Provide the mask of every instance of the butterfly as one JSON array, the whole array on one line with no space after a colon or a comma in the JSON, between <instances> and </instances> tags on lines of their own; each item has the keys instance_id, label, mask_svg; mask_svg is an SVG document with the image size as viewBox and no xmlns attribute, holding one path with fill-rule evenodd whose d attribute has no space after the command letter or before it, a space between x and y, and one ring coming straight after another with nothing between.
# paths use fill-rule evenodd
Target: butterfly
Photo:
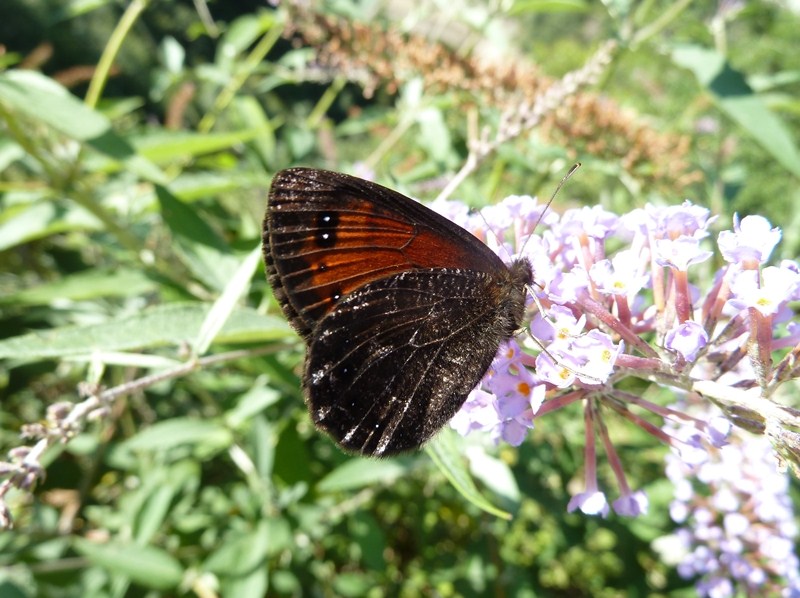
<instances>
[{"instance_id":1,"label":"butterfly","mask_svg":"<svg viewBox=\"0 0 800 598\"><path fill-rule=\"evenodd\" d=\"M291 168L279 172L273 177L263 227L263 252L269 284L288 321L307 344L302 385L312 420L346 451L373 456L389 456L419 448L454 416L490 367L500 345L518 331L524 315L527 289L533 282L531 263L523 257L507 265L474 235L412 199L376 183L340 173L308 168Z\"/></svg>"}]
</instances>

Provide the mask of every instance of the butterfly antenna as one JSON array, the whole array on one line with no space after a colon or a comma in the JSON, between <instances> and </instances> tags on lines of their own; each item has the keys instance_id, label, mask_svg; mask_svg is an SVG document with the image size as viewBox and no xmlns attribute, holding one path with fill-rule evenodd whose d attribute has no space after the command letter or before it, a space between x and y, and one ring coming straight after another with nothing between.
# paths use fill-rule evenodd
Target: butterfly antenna
<instances>
[{"instance_id":1,"label":"butterfly antenna","mask_svg":"<svg viewBox=\"0 0 800 598\"><path fill-rule=\"evenodd\" d=\"M545 347L543 343L532 334L528 328L528 334L533 341L538 345L542 352L552 359L554 363L558 364L566 370L579 377L591 379L602 385L603 380L579 371L566 364L562 363ZM581 163L577 161L562 178L546 203L533 228L534 231L538 227L558 193L571 176L581 167ZM532 292L531 294L538 311L543 317L547 318L545 310L536 294ZM524 250L524 244L522 249Z\"/></svg>"},{"instance_id":2,"label":"butterfly antenna","mask_svg":"<svg viewBox=\"0 0 800 598\"><path fill-rule=\"evenodd\" d=\"M534 230L538 227L556 196L567 181L581 166L580 161L574 164L562 178L558 184L545 205L534 226Z\"/></svg>"},{"instance_id":3,"label":"butterfly antenna","mask_svg":"<svg viewBox=\"0 0 800 598\"><path fill-rule=\"evenodd\" d=\"M556 196L567 181L577 170L581 165L580 161L574 164L562 178L551 195L537 219L531 231L532 233L538 228ZM522 255L527 244L532 236L529 235L517 254Z\"/></svg>"},{"instance_id":4,"label":"butterfly antenna","mask_svg":"<svg viewBox=\"0 0 800 598\"><path fill-rule=\"evenodd\" d=\"M532 232L536 230L547 212L556 196L567 181L581 166L580 161L574 164L562 178L551 195L535 223ZM488 222L479 209L478 212L484 223L487 231L491 231L491 228ZM521 254L530 237L528 237L518 253ZM504 247L504 245L500 239L498 239L498 247Z\"/></svg>"}]
</instances>

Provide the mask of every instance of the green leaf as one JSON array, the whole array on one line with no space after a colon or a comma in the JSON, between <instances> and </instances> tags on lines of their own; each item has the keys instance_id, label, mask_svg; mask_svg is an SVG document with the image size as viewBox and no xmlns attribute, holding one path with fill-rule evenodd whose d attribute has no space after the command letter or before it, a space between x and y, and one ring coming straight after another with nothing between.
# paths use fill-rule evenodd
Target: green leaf
<instances>
[{"instance_id":1,"label":"green leaf","mask_svg":"<svg viewBox=\"0 0 800 598\"><path fill-rule=\"evenodd\" d=\"M50 27L60 22L75 18L112 3L114 0L71 0L71 1L52 6L48 15Z\"/></svg>"},{"instance_id":2,"label":"green leaf","mask_svg":"<svg viewBox=\"0 0 800 598\"><path fill-rule=\"evenodd\" d=\"M137 454L139 461L136 466L141 483L128 494L129 500L123 501L121 514L132 522L132 532L137 544L141 546L146 545L164 529L164 522L170 518L172 505L184 492L193 493L200 484L201 472L201 465L196 455L170 464L161 463L156 467L142 467L141 454Z\"/></svg>"},{"instance_id":3,"label":"green leaf","mask_svg":"<svg viewBox=\"0 0 800 598\"><path fill-rule=\"evenodd\" d=\"M236 97L234 104L237 114L246 128L262 131L251 143L268 171L273 171L277 169L276 158L276 142L273 123L269 119L265 113L262 104L253 96Z\"/></svg>"},{"instance_id":4,"label":"green leaf","mask_svg":"<svg viewBox=\"0 0 800 598\"><path fill-rule=\"evenodd\" d=\"M172 163L176 161L233 148L238 145L256 138L263 133L257 129L249 129L233 132L221 133L159 132L131 140L134 146L140 155L156 163Z\"/></svg>"},{"instance_id":5,"label":"green leaf","mask_svg":"<svg viewBox=\"0 0 800 598\"><path fill-rule=\"evenodd\" d=\"M108 133L111 129L111 123L105 116L87 106L56 81L36 71L24 69L0 72L0 97L8 105L34 119L46 124L70 138L83 141L88 141Z\"/></svg>"},{"instance_id":6,"label":"green leaf","mask_svg":"<svg viewBox=\"0 0 800 598\"><path fill-rule=\"evenodd\" d=\"M174 248L189 268L204 282L220 292L226 287L231 275L239 267L239 260L228 246L210 226L198 215L196 210L183 203L164 187L156 186L156 192L161 208L162 217L174 235L175 243Z\"/></svg>"},{"instance_id":7,"label":"green leaf","mask_svg":"<svg viewBox=\"0 0 800 598\"><path fill-rule=\"evenodd\" d=\"M186 203L235 190L239 193L244 189L266 189L269 185L269 181L263 173L250 173L237 171L229 172L197 172L193 171L181 174L169 184L169 190L177 198ZM266 202L266 191L264 197Z\"/></svg>"},{"instance_id":8,"label":"green leaf","mask_svg":"<svg viewBox=\"0 0 800 598\"><path fill-rule=\"evenodd\" d=\"M138 515L134 532L135 540L138 545L145 545L158 533L167 517L170 506L176 494L176 489L171 483L163 483L152 490Z\"/></svg>"},{"instance_id":9,"label":"green leaf","mask_svg":"<svg viewBox=\"0 0 800 598\"><path fill-rule=\"evenodd\" d=\"M138 353L111 351L96 351L88 354L73 356L64 356L63 359L77 363L86 362L91 364L95 367L111 365L149 369L170 369L180 366L183 362L178 360L162 356L143 353Z\"/></svg>"},{"instance_id":10,"label":"green leaf","mask_svg":"<svg viewBox=\"0 0 800 598\"><path fill-rule=\"evenodd\" d=\"M726 61L724 56L713 50L694 45L678 45L673 50L673 62L692 71L699 82L710 92L718 107L740 126L783 166L796 176L800 177L800 151L789 133L790 127L777 116L751 89L742 73L732 68Z\"/></svg>"},{"instance_id":11,"label":"green leaf","mask_svg":"<svg viewBox=\"0 0 800 598\"><path fill-rule=\"evenodd\" d=\"M256 528L250 531L234 530L227 534L216 550L209 555L202 568L219 576L223 589L222 596L264 596L267 583L267 575L266 559L277 554L291 546L292 536L291 528L286 520L281 518L260 519Z\"/></svg>"},{"instance_id":12,"label":"green leaf","mask_svg":"<svg viewBox=\"0 0 800 598\"><path fill-rule=\"evenodd\" d=\"M136 270L116 269L118 270L89 270L79 273L66 276L58 280L5 295L0 295L0 303L10 303L30 305L45 305L57 301L71 300L80 301L102 297L125 296L135 296L155 290L156 284L140 271Z\"/></svg>"},{"instance_id":13,"label":"green leaf","mask_svg":"<svg viewBox=\"0 0 800 598\"><path fill-rule=\"evenodd\" d=\"M503 461L485 453L481 448L475 446L476 450L468 452L469 465L471 473L493 492L514 504L518 504L521 496L518 484L509 466Z\"/></svg>"},{"instance_id":14,"label":"green leaf","mask_svg":"<svg viewBox=\"0 0 800 598\"><path fill-rule=\"evenodd\" d=\"M99 230L103 228L102 224L97 218L84 208L70 202L58 204L50 198L28 204L20 204L5 208L0 215L0 251L25 243L59 233L74 230Z\"/></svg>"},{"instance_id":15,"label":"green leaf","mask_svg":"<svg viewBox=\"0 0 800 598\"><path fill-rule=\"evenodd\" d=\"M160 59L169 73L178 76L185 67L186 52L183 46L172 36L167 36L160 42L159 49Z\"/></svg>"},{"instance_id":16,"label":"green leaf","mask_svg":"<svg viewBox=\"0 0 800 598\"><path fill-rule=\"evenodd\" d=\"M221 295L213 304L202 324L196 339L193 344L193 348L196 355L204 355L234 310L238 302L248 291L252 277L261 259L261 249L258 245L243 259L240 265L234 272Z\"/></svg>"},{"instance_id":17,"label":"green leaf","mask_svg":"<svg viewBox=\"0 0 800 598\"><path fill-rule=\"evenodd\" d=\"M516 0L507 13L513 15L528 13L548 13L571 12L584 12L589 10L589 4L584 0Z\"/></svg>"},{"instance_id":18,"label":"green leaf","mask_svg":"<svg viewBox=\"0 0 800 598\"><path fill-rule=\"evenodd\" d=\"M204 564L204 569L221 575L237 576L246 574L255 568L262 566L265 559L280 552L290 546L292 537L291 530L287 521L281 518L260 519L257 527L243 533L239 530L231 531L225 538L218 549L211 554Z\"/></svg>"},{"instance_id":19,"label":"green leaf","mask_svg":"<svg viewBox=\"0 0 800 598\"><path fill-rule=\"evenodd\" d=\"M0 596L7 598L30 598L31 594L26 591L23 591L22 587L10 579L0 579Z\"/></svg>"},{"instance_id":20,"label":"green leaf","mask_svg":"<svg viewBox=\"0 0 800 598\"><path fill-rule=\"evenodd\" d=\"M408 468L397 461L379 460L364 458L353 458L335 469L321 479L317 485L317 490L321 492L329 492L350 490L378 484L387 485L408 473Z\"/></svg>"},{"instance_id":21,"label":"green leaf","mask_svg":"<svg viewBox=\"0 0 800 598\"><path fill-rule=\"evenodd\" d=\"M115 162L113 170L127 169L137 174L143 178L156 184L164 184L168 181L166 175L151 162L136 153L133 146L129 142L112 131L108 131L102 135L87 141L91 147Z\"/></svg>"},{"instance_id":22,"label":"green leaf","mask_svg":"<svg viewBox=\"0 0 800 598\"><path fill-rule=\"evenodd\" d=\"M495 506L483 496L475 485L469 472L466 461L456 444L456 432L446 426L424 449L449 481L467 500L486 512L503 519L511 519L511 514Z\"/></svg>"},{"instance_id":23,"label":"green leaf","mask_svg":"<svg viewBox=\"0 0 800 598\"><path fill-rule=\"evenodd\" d=\"M270 387L261 385L252 387L237 400L235 407L230 410L226 413L226 419L227 425L236 430L245 422L279 400L280 396L276 390Z\"/></svg>"},{"instance_id":24,"label":"green leaf","mask_svg":"<svg viewBox=\"0 0 800 598\"><path fill-rule=\"evenodd\" d=\"M792 70L790 71L782 71L775 73L763 73L752 75L747 78L748 85L756 92L766 92L775 90L781 87L787 87L793 84L800 82L800 70Z\"/></svg>"},{"instance_id":25,"label":"green leaf","mask_svg":"<svg viewBox=\"0 0 800 598\"><path fill-rule=\"evenodd\" d=\"M136 153L134 149L127 141L112 130L111 123L103 114L88 107L57 82L33 70L21 69L0 73L0 97L7 105L35 120L46 124L67 137L83 142L105 155L126 165L126 167L146 179L155 182L166 182L166 176L155 165Z\"/></svg>"},{"instance_id":26,"label":"green leaf","mask_svg":"<svg viewBox=\"0 0 800 598\"><path fill-rule=\"evenodd\" d=\"M374 585L374 581L367 575L363 573L347 572L340 572L333 580L332 588L337 596L344 598L356 598L367 595L369 591Z\"/></svg>"},{"instance_id":27,"label":"green leaf","mask_svg":"<svg viewBox=\"0 0 800 598\"><path fill-rule=\"evenodd\" d=\"M268 579L269 570L266 566L259 568L254 568L245 576L233 578L223 578L222 587L223 591L220 595L227 596L251 596L256 597L268 595L267 591L269 586Z\"/></svg>"},{"instance_id":28,"label":"green leaf","mask_svg":"<svg viewBox=\"0 0 800 598\"><path fill-rule=\"evenodd\" d=\"M277 441L277 430L278 424L272 421L262 414L257 414L252 416L249 436L251 443L252 460L256 468L255 475L259 476L259 484L265 489L265 493L273 491L272 479ZM277 392L274 398L278 398Z\"/></svg>"},{"instance_id":29,"label":"green leaf","mask_svg":"<svg viewBox=\"0 0 800 598\"><path fill-rule=\"evenodd\" d=\"M180 417L156 423L133 436L120 444L120 450L133 451L154 451L163 452L182 445L204 445L215 449L227 447L232 443L233 439L231 431L219 422L185 417Z\"/></svg>"},{"instance_id":30,"label":"green leaf","mask_svg":"<svg viewBox=\"0 0 800 598\"><path fill-rule=\"evenodd\" d=\"M218 52L217 62L231 61L233 57L249 50L262 34L274 26L276 22L274 13L263 11L258 13L239 17L230 24L221 39Z\"/></svg>"},{"instance_id":31,"label":"green leaf","mask_svg":"<svg viewBox=\"0 0 800 598\"><path fill-rule=\"evenodd\" d=\"M4 171L11 166L14 162L22 160L25 158L26 154L20 145L14 141L8 138L0 138L0 172Z\"/></svg>"},{"instance_id":32,"label":"green leaf","mask_svg":"<svg viewBox=\"0 0 800 598\"><path fill-rule=\"evenodd\" d=\"M92 563L107 570L111 574L121 575L140 585L150 588L164 590L175 588L180 584L183 578L184 571L179 561L166 551L152 546L138 546L132 543L125 543L117 541L102 543L96 543L80 538L75 538L74 543L76 550L82 554Z\"/></svg>"},{"instance_id":33,"label":"green leaf","mask_svg":"<svg viewBox=\"0 0 800 598\"><path fill-rule=\"evenodd\" d=\"M426 150L432 159L438 163L447 163L447 159L453 157L452 138L441 110L434 107L427 107L417 112L416 118L419 129L418 141L422 148Z\"/></svg>"},{"instance_id":34,"label":"green leaf","mask_svg":"<svg viewBox=\"0 0 800 598\"><path fill-rule=\"evenodd\" d=\"M62 327L0 340L0 359L30 360L89 354L95 351L120 351L176 345L194 339L209 310L209 305L196 303L183 303L154 306L135 315L122 316L101 324ZM239 308L231 314L216 340L223 343L250 342L275 340L291 334L291 329L282 317L262 315L249 308Z\"/></svg>"}]
</instances>

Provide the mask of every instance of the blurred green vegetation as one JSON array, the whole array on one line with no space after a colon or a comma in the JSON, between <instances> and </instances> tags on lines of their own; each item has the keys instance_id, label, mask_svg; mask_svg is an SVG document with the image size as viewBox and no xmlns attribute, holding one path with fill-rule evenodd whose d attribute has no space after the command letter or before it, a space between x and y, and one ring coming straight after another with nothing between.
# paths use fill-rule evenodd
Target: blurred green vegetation
<instances>
[{"instance_id":1,"label":"blurred green vegetation","mask_svg":"<svg viewBox=\"0 0 800 598\"><path fill-rule=\"evenodd\" d=\"M321 45L310 43L313 19L259 2L5 0L0 5L0 340L1 444L4 451L20 444L20 426L41 420L52 403L78 400L77 384L85 380L109 388L194 359L238 351L233 359L216 362L117 398L107 416L46 454L47 478L32 495L10 493L16 528L0 534L0 596L72 596L684 596L694 592L650 545L672 528L666 509L672 492L663 475L663 448L625 425L611 431L634 486L648 490L651 504L647 517L596 519L566 512L566 504L582 479L583 424L575 412L548 415L519 449L501 448L490 462L471 463L479 492L513 519L494 517L466 500L425 452L379 463L344 455L312 427L304 407L298 378L303 346L281 316L251 252L258 246L269 177L280 168L303 164L349 171L373 168L376 180L418 197L431 198L466 160L470 111L491 128L501 109L476 90L427 84L431 72L398 72L378 78L367 95L356 62L337 69L317 60ZM554 79L581 66L604 40L617 39L620 48L592 98L549 125L504 145L457 188L455 196L477 207L511 194L548 194L573 160L584 162L553 208L600 203L620 212L652 202L677 203L687 197L720 213L727 229L733 212L762 214L784 229L783 256L797 257L800 238L800 186L800 53L796 52L800 17L782 2L722 3L523 1L513 3L341 1L317 8L336 22L367 27L377 44L382 30L426 40L465 60L490 54ZM686 146L668 145L675 168L644 158L630 171L621 165L646 135L684 137ZM596 115L612 114L619 151L594 145L613 133ZM327 51L347 59L347 43L327 30ZM227 316L219 333L208 313L213 303ZM481 440L451 439L459 456ZM586 126L581 140L562 133L577 122ZM400 58L375 53L376 66Z\"/></svg>"}]
</instances>

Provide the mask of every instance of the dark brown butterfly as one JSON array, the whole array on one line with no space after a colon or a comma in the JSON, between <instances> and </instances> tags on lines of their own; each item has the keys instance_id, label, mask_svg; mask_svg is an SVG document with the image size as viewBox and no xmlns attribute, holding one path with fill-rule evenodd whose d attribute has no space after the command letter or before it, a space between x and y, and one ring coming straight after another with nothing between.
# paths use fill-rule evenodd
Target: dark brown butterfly
<instances>
[{"instance_id":1,"label":"dark brown butterfly","mask_svg":"<svg viewBox=\"0 0 800 598\"><path fill-rule=\"evenodd\" d=\"M530 261L520 258L507 267L488 247L464 229L409 198L375 183L335 172L295 167L280 172L273 178L263 228L263 250L269 281L286 317L307 343L303 389L312 419L344 449L367 455L386 456L418 448L448 422L486 373L500 345L517 331L524 315L526 286L533 282Z\"/></svg>"}]
</instances>

